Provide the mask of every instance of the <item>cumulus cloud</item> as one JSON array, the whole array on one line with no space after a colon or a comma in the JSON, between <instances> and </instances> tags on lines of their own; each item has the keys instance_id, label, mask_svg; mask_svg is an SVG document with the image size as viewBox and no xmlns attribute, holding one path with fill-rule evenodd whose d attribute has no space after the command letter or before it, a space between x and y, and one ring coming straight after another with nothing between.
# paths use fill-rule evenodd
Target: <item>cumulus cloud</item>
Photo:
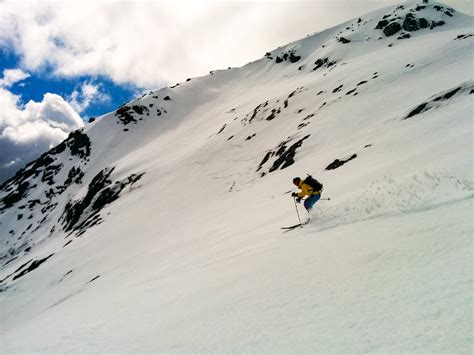
<instances>
[{"instance_id":1,"label":"cumulus cloud","mask_svg":"<svg viewBox=\"0 0 474 355\"><path fill-rule=\"evenodd\" d=\"M401 0L351 0L219 1L215 0L187 1L96 1L76 2L57 1L43 2L33 1L27 2L6 0L0 3L0 46L12 47L22 58L24 67L31 70L39 70L44 67L53 68L58 76L106 75L119 85L126 82L144 88L155 88L194 76L207 74L211 70L233 66L239 66L263 56L265 52L307 35L330 27L378 8L398 3ZM443 0L448 4L472 14L472 8L466 0Z\"/></svg>"},{"instance_id":2,"label":"cumulus cloud","mask_svg":"<svg viewBox=\"0 0 474 355\"><path fill-rule=\"evenodd\" d=\"M78 2L0 2L0 43L8 43L22 56L25 67L31 70L38 70L45 66L52 67L58 76L106 75L118 84L128 82L143 88L153 88L184 80L189 77L207 74L211 70L243 65L263 56L265 52L314 32L334 25L385 4L396 3L400 0L386 0L382 3L369 1L229 1L203 1L91 2L82 3Z\"/></svg>"},{"instance_id":3,"label":"cumulus cloud","mask_svg":"<svg viewBox=\"0 0 474 355\"><path fill-rule=\"evenodd\" d=\"M69 104L60 96L49 93L45 94L41 102L30 101L22 107L20 97L1 87L0 88L0 123L0 183L6 180L27 163L33 160L43 153L67 138L68 133L83 126L83 122L80 117Z\"/></svg>"},{"instance_id":4,"label":"cumulus cloud","mask_svg":"<svg viewBox=\"0 0 474 355\"><path fill-rule=\"evenodd\" d=\"M101 85L97 85L90 82L84 82L81 86L73 91L68 100L69 103L76 112L80 113L89 107L92 103L106 102L110 101L111 97L101 91Z\"/></svg>"}]
</instances>

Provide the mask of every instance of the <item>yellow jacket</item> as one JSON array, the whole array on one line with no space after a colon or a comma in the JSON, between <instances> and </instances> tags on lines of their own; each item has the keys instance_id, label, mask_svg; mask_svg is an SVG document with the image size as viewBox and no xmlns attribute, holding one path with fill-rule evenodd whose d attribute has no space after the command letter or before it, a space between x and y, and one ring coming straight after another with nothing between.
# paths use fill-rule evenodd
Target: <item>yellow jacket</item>
<instances>
[{"instance_id":1,"label":"yellow jacket","mask_svg":"<svg viewBox=\"0 0 474 355\"><path fill-rule=\"evenodd\" d=\"M299 184L298 188L302 191L298 193L298 197L301 198L306 197L304 196L320 195L321 193L321 191L314 191L314 189L310 186L304 183L302 179L301 182Z\"/></svg>"}]
</instances>

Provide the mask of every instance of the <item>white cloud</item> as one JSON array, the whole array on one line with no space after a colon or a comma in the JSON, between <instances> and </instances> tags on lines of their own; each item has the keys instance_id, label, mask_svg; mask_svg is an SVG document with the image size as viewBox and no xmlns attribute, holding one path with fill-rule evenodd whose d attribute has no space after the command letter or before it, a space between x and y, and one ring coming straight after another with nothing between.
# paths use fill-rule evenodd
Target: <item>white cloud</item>
<instances>
[{"instance_id":1,"label":"white cloud","mask_svg":"<svg viewBox=\"0 0 474 355\"><path fill-rule=\"evenodd\" d=\"M29 101L24 107L20 106L20 97L5 89L0 87L0 105L2 109L0 113L0 183L12 175L24 165L67 138L68 133L83 126L83 122L80 117L68 103L60 96L49 93L45 94L41 102Z\"/></svg>"},{"instance_id":2,"label":"white cloud","mask_svg":"<svg viewBox=\"0 0 474 355\"><path fill-rule=\"evenodd\" d=\"M207 74L211 70L241 65L262 57L265 52L314 32L322 30L381 7L397 4L401 0L356 0L216 1L92 1L78 2L60 1L40 2L0 1L0 46L11 46L23 59L23 66L30 70L37 70L50 65L58 76L105 75L117 83L129 82L144 88L154 88L195 76ZM464 0L443 0L456 8L472 13L472 7Z\"/></svg>"},{"instance_id":3,"label":"white cloud","mask_svg":"<svg viewBox=\"0 0 474 355\"><path fill-rule=\"evenodd\" d=\"M90 82L84 82L79 88L74 90L70 96L68 100L70 105L73 107L76 112L80 113L89 107L93 103L103 102L107 102L111 100L110 96L102 92L101 91L101 85L96 85Z\"/></svg>"},{"instance_id":4,"label":"white cloud","mask_svg":"<svg viewBox=\"0 0 474 355\"><path fill-rule=\"evenodd\" d=\"M3 72L3 77L0 81L0 86L6 87L10 87L14 84L23 80L29 77L30 75L22 70L20 69L5 69Z\"/></svg>"},{"instance_id":5,"label":"white cloud","mask_svg":"<svg viewBox=\"0 0 474 355\"><path fill-rule=\"evenodd\" d=\"M117 83L129 82L143 88L153 88L184 80L188 77L207 74L211 70L241 65L262 57L264 53L288 42L333 25L383 5L379 3L353 1L342 7L340 2L322 1L275 1L271 2L253 1L202 1L92 2L83 3L77 2L8 2L0 3L0 42L10 43L23 58L25 68L36 71L46 65L52 66L58 76L105 75ZM399 0L385 0L386 3L394 3Z\"/></svg>"}]
</instances>

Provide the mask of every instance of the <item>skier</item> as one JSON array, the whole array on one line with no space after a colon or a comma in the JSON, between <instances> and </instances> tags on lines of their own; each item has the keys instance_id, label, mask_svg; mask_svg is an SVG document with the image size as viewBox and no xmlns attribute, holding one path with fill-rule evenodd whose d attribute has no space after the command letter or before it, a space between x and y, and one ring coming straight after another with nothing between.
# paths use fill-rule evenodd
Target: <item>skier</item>
<instances>
[{"instance_id":1,"label":"skier","mask_svg":"<svg viewBox=\"0 0 474 355\"><path fill-rule=\"evenodd\" d=\"M304 200L304 206L308 212L312 209L315 203L320 199L323 185L309 175L304 181L299 177L295 177L293 180L293 184L297 186L302 192L296 193L297 192L292 193L292 197L297 197L296 202L300 203L305 196L309 196Z\"/></svg>"}]
</instances>

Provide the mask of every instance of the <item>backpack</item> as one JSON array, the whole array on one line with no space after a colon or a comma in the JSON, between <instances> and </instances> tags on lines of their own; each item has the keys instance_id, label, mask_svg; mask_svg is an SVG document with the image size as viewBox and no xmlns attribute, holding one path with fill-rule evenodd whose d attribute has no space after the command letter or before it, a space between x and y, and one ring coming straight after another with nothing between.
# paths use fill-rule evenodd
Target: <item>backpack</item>
<instances>
[{"instance_id":1,"label":"backpack","mask_svg":"<svg viewBox=\"0 0 474 355\"><path fill-rule=\"evenodd\" d=\"M315 179L310 175L308 175L303 182L304 183L308 185L314 189L314 191L321 191L323 188L323 186L319 181Z\"/></svg>"}]
</instances>

